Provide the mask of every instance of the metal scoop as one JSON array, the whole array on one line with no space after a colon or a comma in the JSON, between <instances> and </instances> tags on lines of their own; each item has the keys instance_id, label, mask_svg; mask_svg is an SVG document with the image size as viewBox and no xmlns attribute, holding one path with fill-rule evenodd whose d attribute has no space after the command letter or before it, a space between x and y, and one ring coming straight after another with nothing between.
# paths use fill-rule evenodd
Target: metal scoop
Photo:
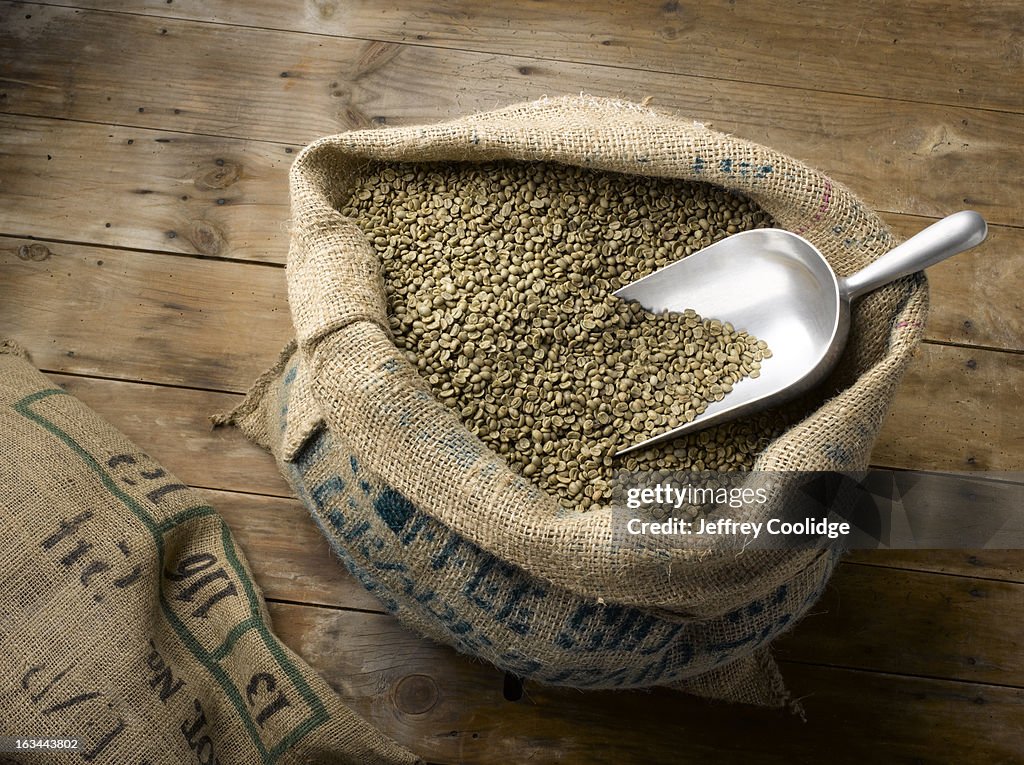
<instances>
[{"instance_id":1,"label":"metal scoop","mask_svg":"<svg viewBox=\"0 0 1024 765\"><path fill-rule=\"evenodd\" d=\"M694 310L702 316L718 318L767 342L773 356L762 363L759 377L740 380L722 400L711 403L694 420L618 451L616 457L789 400L821 382L837 363L848 337L851 301L900 277L914 273L983 242L988 227L978 212L960 211L935 223L848 278L837 276L820 252L804 238L781 229L759 229L738 233L615 291L617 298L637 302L651 312Z\"/></svg>"}]
</instances>

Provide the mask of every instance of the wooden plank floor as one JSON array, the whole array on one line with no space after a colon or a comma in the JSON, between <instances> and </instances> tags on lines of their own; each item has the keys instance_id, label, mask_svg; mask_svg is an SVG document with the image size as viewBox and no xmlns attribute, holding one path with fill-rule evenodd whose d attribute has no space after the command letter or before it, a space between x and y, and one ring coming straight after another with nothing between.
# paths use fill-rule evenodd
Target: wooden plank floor
<instances>
[{"instance_id":1,"label":"wooden plank floor","mask_svg":"<svg viewBox=\"0 0 1024 765\"><path fill-rule=\"evenodd\" d=\"M0 1L0 334L23 342L41 366L188 482L209 492L249 555L281 636L325 675L356 710L433 763L600 763L739 762L1024 763L1024 552L991 550L857 553L844 560L820 605L777 647L784 674L808 712L806 724L781 713L710 703L666 691L582 693L527 684L521 700L505 699L502 673L406 632L341 569L266 455L232 431L210 431L206 415L230 408L291 334L283 271L288 221L287 170L297 150L316 137L355 127L415 124L547 95L587 93L641 100L792 154L850 186L904 236L964 206L979 210L991 224L985 245L931 270L932 310L926 336L874 451L874 464L902 468L996 471L1024 469L1024 193L1024 9L1018 0L816 2L496 2L478 4L413 0L386 7L370 0L206 0L68 0L26 4Z\"/></svg>"}]
</instances>

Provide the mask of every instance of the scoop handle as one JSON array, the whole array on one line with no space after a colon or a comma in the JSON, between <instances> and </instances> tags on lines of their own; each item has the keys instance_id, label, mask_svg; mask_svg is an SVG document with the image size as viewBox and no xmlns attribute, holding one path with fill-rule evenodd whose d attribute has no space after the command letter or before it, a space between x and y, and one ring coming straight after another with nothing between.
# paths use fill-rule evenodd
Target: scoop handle
<instances>
[{"instance_id":1,"label":"scoop handle","mask_svg":"<svg viewBox=\"0 0 1024 765\"><path fill-rule=\"evenodd\" d=\"M896 279L922 270L981 243L987 236L987 225L981 215L973 211L965 210L949 215L926 228L853 275L839 279L840 289L848 300L852 300Z\"/></svg>"}]
</instances>

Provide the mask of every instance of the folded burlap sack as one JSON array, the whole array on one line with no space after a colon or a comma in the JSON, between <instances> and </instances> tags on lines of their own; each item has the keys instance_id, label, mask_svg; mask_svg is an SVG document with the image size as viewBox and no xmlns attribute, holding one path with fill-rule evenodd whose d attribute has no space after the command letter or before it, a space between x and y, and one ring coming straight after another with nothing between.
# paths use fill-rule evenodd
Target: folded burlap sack
<instances>
[{"instance_id":1,"label":"folded burlap sack","mask_svg":"<svg viewBox=\"0 0 1024 765\"><path fill-rule=\"evenodd\" d=\"M858 270L897 244L883 222L840 184L778 152L628 103L582 97L543 100L431 126L352 132L318 140L298 157L291 171L292 233L288 265L289 297L297 338L229 419L270 450L347 567L396 614L413 628L524 677L580 688L672 685L717 698L778 705L786 698L766 645L800 618L821 593L837 561L833 551L809 550L722 552L691 539L662 547L620 544L612 509L568 513L468 432L455 413L436 400L391 339L379 257L355 223L338 213L366 162L547 161L616 172L705 181L746 194L783 226L816 244L840 276ZM853 312L851 336L840 367L825 387L833 395L764 449L754 468L759 471L863 470L897 383L921 335L927 295L921 276L896 281L859 301ZM779 512L770 502L762 507L763 521Z\"/></svg>"},{"instance_id":2,"label":"folded burlap sack","mask_svg":"<svg viewBox=\"0 0 1024 765\"><path fill-rule=\"evenodd\" d=\"M276 638L245 558L224 522L199 494L182 484L97 415L34 369L15 344L0 345L0 506L0 735L42 740L79 738L78 752L28 748L8 755L14 761L34 762L267 764L272 763L412 763L420 761L355 715L310 667Z\"/></svg>"}]
</instances>

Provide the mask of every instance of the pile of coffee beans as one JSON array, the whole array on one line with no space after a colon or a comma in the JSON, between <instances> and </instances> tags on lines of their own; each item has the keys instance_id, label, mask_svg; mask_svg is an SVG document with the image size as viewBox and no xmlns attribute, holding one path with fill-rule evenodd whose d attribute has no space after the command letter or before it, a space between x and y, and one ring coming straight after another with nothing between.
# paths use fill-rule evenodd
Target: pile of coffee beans
<instances>
[{"instance_id":1,"label":"pile of coffee beans","mask_svg":"<svg viewBox=\"0 0 1024 765\"><path fill-rule=\"evenodd\" d=\"M608 502L612 476L617 469L741 470L749 468L755 456L783 427L776 417L738 421L615 459L616 451L693 419L745 377L759 375L760 364L771 355L765 343L725 322L688 312L655 314L611 296L616 289L730 234L771 224L770 217L744 198L704 184L588 170L551 163L376 164L366 167L342 213L358 223L380 256L394 339L440 400L457 412L470 430L568 508L583 510Z\"/></svg>"}]
</instances>

